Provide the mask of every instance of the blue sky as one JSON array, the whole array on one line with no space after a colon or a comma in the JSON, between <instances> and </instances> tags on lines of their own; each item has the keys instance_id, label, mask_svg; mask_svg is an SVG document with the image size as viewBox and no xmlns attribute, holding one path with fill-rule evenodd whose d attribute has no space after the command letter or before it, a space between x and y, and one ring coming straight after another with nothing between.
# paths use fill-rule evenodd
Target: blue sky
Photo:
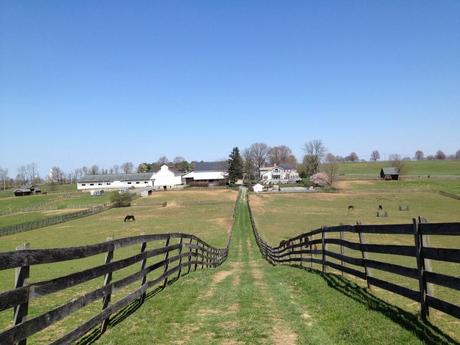
<instances>
[{"instance_id":1,"label":"blue sky","mask_svg":"<svg viewBox=\"0 0 460 345\"><path fill-rule=\"evenodd\" d=\"M287 144L300 157L305 141L320 138L332 153L345 155L352 151L367 159L374 148L384 154L399 153L411 156L417 148L431 154L439 149L451 154L460 148L460 1L117 1L0 1L0 166L9 168L12 176L20 165L36 161L43 175L54 164L67 170L94 163L107 167L116 163L154 161L163 154L171 159L178 154L190 160L208 160L225 158L233 146L246 147L255 142L265 142L270 145Z\"/></svg>"}]
</instances>

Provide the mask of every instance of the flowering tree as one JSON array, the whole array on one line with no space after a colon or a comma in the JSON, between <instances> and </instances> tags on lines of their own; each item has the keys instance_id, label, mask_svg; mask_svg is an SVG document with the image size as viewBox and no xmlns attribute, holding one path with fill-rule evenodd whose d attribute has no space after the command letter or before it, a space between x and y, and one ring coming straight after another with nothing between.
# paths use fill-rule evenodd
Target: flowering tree
<instances>
[{"instance_id":1,"label":"flowering tree","mask_svg":"<svg viewBox=\"0 0 460 345\"><path fill-rule=\"evenodd\" d=\"M323 187L326 186L330 184L329 176L325 173L324 172L320 172L315 174L310 177L310 180L314 185Z\"/></svg>"}]
</instances>

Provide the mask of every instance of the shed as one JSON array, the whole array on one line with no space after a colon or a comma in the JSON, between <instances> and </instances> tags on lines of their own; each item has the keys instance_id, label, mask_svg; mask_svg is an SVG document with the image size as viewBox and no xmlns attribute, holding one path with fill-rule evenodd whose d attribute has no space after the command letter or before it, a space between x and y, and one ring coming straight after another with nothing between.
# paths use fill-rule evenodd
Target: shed
<instances>
[{"instance_id":1,"label":"shed","mask_svg":"<svg viewBox=\"0 0 460 345\"><path fill-rule=\"evenodd\" d=\"M32 190L29 188L19 188L14 191L14 195L17 196L23 196L30 195L32 194Z\"/></svg>"},{"instance_id":2,"label":"shed","mask_svg":"<svg viewBox=\"0 0 460 345\"><path fill-rule=\"evenodd\" d=\"M393 167L384 167L386 168L382 168L380 172L380 177L385 180L398 180L399 178L400 172L399 168Z\"/></svg>"},{"instance_id":3,"label":"shed","mask_svg":"<svg viewBox=\"0 0 460 345\"><path fill-rule=\"evenodd\" d=\"M252 188L254 192L259 193L263 191L264 187L262 184L256 183L258 184L255 184Z\"/></svg>"}]
</instances>

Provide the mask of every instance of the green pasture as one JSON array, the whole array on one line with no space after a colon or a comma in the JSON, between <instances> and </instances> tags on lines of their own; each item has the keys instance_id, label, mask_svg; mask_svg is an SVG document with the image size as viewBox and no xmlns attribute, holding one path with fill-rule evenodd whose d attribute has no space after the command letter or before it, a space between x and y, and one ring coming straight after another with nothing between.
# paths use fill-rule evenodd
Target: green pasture
<instances>
[{"instance_id":1,"label":"green pasture","mask_svg":"<svg viewBox=\"0 0 460 345\"><path fill-rule=\"evenodd\" d=\"M455 176L460 176L460 160L425 160L421 161L405 161L407 168L407 174L415 176L444 176L448 175ZM391 163L387 161L379 161L375 162L343 162L339 163L339 175L365 175L373 177L379 176L380 170L381 168L391 166Z\"/></svg>"},{"instance_id":2,"label":"green pasture","mask_svg":"<svg viewBox=\"0 0 460 345\"><path fill-rule=\"evenodd\" d=\"M131 236L164 232L184 232L194 234L211 244L220 247L225 245L232 222L232 216L237 192L223 189L211 191L188 191L157 193L153 196L136 200L131 207L113 209L91 216L44 228L2 237L0 243L0 252L13 250L19 245L27 242L34 248L68 247L103 242L109 237L116 239ZM50 279L104 263L104 255L98 255L93 257L48 265L31 266L31 282ZM31 317L39 314L68 301L75 297L100 287L103 281L102 277L68 289L32 301L29 307ZM70 317L31 338L28 343L33 344L47 343L93 315L100 309L100 303L93 303ZM0 271L0 292L12 288L14 277L14 270ZM140 245L116 250L114 254L115 260L139 253ZM114 281L139 270L140 263L114 273ZM0 329L5 328L12 321L11 310L0 312ZM114 294L112 301L116 301L138 286L139 281ZM136 218L135 222L123 223L126 214L133 214ZM162 240L149 244L149 249L165 245ZM163 256L148 259L148 264L159 261Z\"/></svg>"},{"instance_id":3,"label":"green pasture","mask_svg":"<svg viewBox=\"0 0 460 345\"><path fill-rule=\"evenodd\" d=\"M420 216L426 218L430 222L460 222L460 201L442 196L435 192L395 191L388 189L384 191L366 191L367 181L362 181L360 188L341 193L264 194L251 194L251 204L259 231L274 246L281 241L302 233L324 226L332 226L342 224L356 224L357 220L364 224L407 224L412 222L412 218ZM370 243L414 245L414 237L405 235L366 235L366 240ZM418 304L412 301L377 288L372 288L375 293L386 300L414 313L418 312ZM371 274L375 277L401 285L418 291L418 282L413 279L373 269ZM374 254L369 254L370 259L394 263L415 268L416 264L415 259L396 255ZM432 320L453 335L457 326L457 320L440 312L432 311ZM452 248L460 248L460 238L453 236L429 236L430 245L434 246ZM460 265L456 264L432 261L432 271L456 276L460 276ZM431 294L452 303L459 304L458 291L436 286ZM376 217L377 209L380 204L387 211L388 217ZM345 239L359 243L358 235L354 234L345 234ZM345 254L350 256L361 257L361 253L344 248ZM330 250L340 253L340 247L333 245L329 245ZM409 205L409 211L399 211L399 205ZM348 205L353 205L355 209L348 211ZM340 234L332 234L329 236L338 238ZM334 263L339 261L331 259Z\"/></svg>"}]
</instances>

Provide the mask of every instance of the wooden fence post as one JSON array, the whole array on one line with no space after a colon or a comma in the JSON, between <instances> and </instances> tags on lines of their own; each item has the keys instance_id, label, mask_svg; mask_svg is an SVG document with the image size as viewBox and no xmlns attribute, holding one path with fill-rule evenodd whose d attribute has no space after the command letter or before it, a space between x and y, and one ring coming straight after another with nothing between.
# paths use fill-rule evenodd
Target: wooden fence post
<instances>
[{"instance_id":1,"label":"wooden fence post","mask_svg":"<svg viewBox=\"0 0 460 345\"><path fill-rule=\"evenodd\" d=\"M16 268L15 273L15 289L20 288L28 284L28 280L30 272L30 267L31 266L27 265ZM14 324L15 326L23 322L26 317L28 313L28 297L25 303L18 305L14 308ZM17 247L16 246L16 250L23 250L30 249L30 243L25 243ZM24 339L17 343L20 345L26 345L28 339Z\"/></svg>"},{"instance_id":2,"label":"wooden fence post","mask_svg":"<svg viewBox=\"0 0 460 345\"><path fill-rule=\"evenodd\" d=\"M146 258L142 260L140 269L142 272L145 268L147 263L147 258ZM148 242L142 242L140 253L144 253L146 251L147 243ZM142 277L141 286L143 286L146 282L147 278L147 274L143 274ZM143 302L144 301L146 296L146 292L144 292L141 297L141 302ZM141 234L144 235L144 233Z\"/></svg>"},{"instance_id":3,"label":"wooden fence post","mask_svg":"<svg viewBox=\"0 0 460 345\"><path fill-rule=\"evenodd\" d=\"M432 261L433 260L424 258L424 271L432 271ZM430 247L429 235L423 235L422 233L422 248L425 247ZM430 296L434 296L434 284L430 283L426 283L427 294ZM419 217L419 224L423 224L427 223L427 222L426 218L423 218ZM423 225L419 225L419 227L423 227Z\"/></svg>"},{"instance_id":4,"label":"wooden fence post","mask_svg":"<svg viewBox=\"0 0 460 345\"><path fill-rule=\"evenodd\" d=\"M179 259L179 264L178 262L179 269L177 279L179 279L181 275L182 267L182 255ZM181 255L182 254L183 242L183 237L181 234L180 241L179 253L177 254Z\"/></svg>"},{"instance_id":5,"label":"wooden fence post","mask_svg":"<svg viewBox=\"0 0 460 345\"><path fill-rule=\"evenodd\" d=\"M165 260L164 269L164 274L168 271L169 263L168 261L169 257L169 249L167 249L164 260ZM168 247L170 242L170 234L168 234L165 245L165 247ZM164 289L167 285L168 279L167 275L164 279L163 287Z\"/></svg>"},{"instance_id":6,"label":"wooden fence post","mask_svg":"<svg viewBox=\"0 0 460 345\"><path fill-rule=\"evenodd\" d=\"M310 269L313 269L313 263L312 258L313 260L313 255L312 250L313 250L311 242L312 239L313 241L313 235L311 238L311 241L309 237L307 237L309 241L310 257Z\"/></svg>"},{"instance_id":7,"label":"wooden fence post","mask_svg":"<svg viewBox=\"0 0 460 345\"><path fill-rule=\"evenodd\" d=\"M302 251L304 250L305 241L305 237L301 237L299 240L299 244L301 244L300 249L298 249L302 252L299 254L300 260L300 265L303 269L303 255Z\"/></svg>"},{"instance_id":8,"label":"wooden fence post","mask_svg":"<svg viewBox=\"0 0 460 345\"><path fill-rule=\"evenodd\" d=\"M113 245L111 245L108 250L105 260L105 264L108 264L112 262L114 249ZM102 310L106 309L108 306L110 302L111 298L111 293L110 291L103 299L103 305ZM110 272L105 274L104 281L104 286L105 286L111 283L112 277L112 272ZM110 316L103 321L101 328L101 333L104 333L107 328L110 318ZM108 237L106 241L112 241L113 239L112 237Z\"/></svg>"},{"instance_id":9,"label":"wooden fence post","mask_svg":"<svg viewBox=\"0 0 460 345\"><path fill-rule=\"evenodd\" d=\"M326 271L326 260L325 251L326 247L325 242L325 228L324 225L321 229L322 241L322 272L325 273Z\"/></svg>"},{"instance_id":10,"label":"wooden fence post","mask_svg":"<svg viewBox=\"0 0 460 345\"><path fill-rule=\"evenodd\" d=\"M340 253L343 257L344 253L344 248L341 242L340 247ZM340 240L343 241L344 239L344 235L343 231L340 231L339 236L340 234ZM342 257L341 262L341 266L344 267L344 262ZM342 278L344 274L343 270L342 269L341 272Z\"/></svg>"},{"instance_id":11,"label":"wooden fence post","mask_svg":"<svg viewBox=\"0 0 460 345\"><path fill-rule=\"evenodd\" d=\"M426 320L427 316L429 316L429 310L427 302L427 296L425 274L425 268L423 256L423 244L422 235L420 231L419 224L414 217L413 222L416 256L417 269L418 273L419 287L420 298L421 316L422 320Z\"/></svg>"},{"instance_id":12,"label":"wooden fence post","mask_svg":"<svg viewBox=\"0 0 460 345\"><path fill-rule=\"evenodd\" d=\"M368 279L369 274L369 270L367 266L366 262L368 258L368 254L364 249L364 245L366 244L366 240L365 237L360 228L361 222L357 222L356 227L358 234L360 245L361 254L363 261L363 267L364 267L366 282L368 290L369 288L370 290L371 286Z\"/></svg>"},{"instance_id":13,"label":"wooden fence post","mask_svg":"<svg viewBox=\"0 0 460 345\"><path fill-rule=\"evenodd\" d=\"M198 246L198 242L199 243L197 239L196 243L195 254L195 260L194 271L196 271L197 270L198 262L199 244Z\"/></svg>"},{"instance_id":14,"label":"wooden fence post","mask_svg":"<svg viewBox=\"0 0 460 345\"><path fill-rule=\"evenodd\" d=\"M192 264L191 262L192 260L192 249L191 247L193 238L191 236L189 243L189 247L188 264L188 268L187 273L190 273Z\"/></svg>"}]
</instances>

